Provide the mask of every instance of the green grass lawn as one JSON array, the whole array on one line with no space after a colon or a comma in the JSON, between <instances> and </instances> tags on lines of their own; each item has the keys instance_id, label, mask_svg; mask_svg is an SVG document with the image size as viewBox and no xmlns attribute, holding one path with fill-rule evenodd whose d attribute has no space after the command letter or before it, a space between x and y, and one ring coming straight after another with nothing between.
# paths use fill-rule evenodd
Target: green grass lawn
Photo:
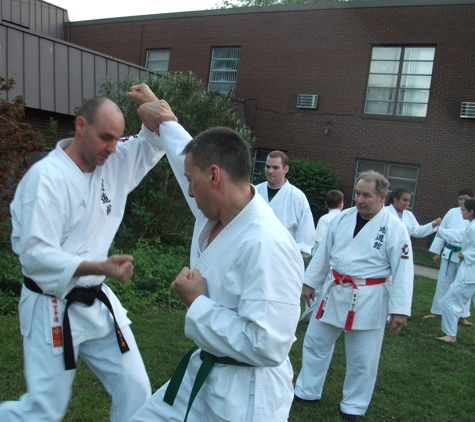
<instances>
[{"instance_id":1,"label":"green grass lawn","mask_svg":"<svg viewBox=\"0 0 475 422\"><path fill-rule=\"evenodd\" d=\"M403 421L474 422L475 364L474 360L475 344L475 327L460 327L457 344L442 344L433 339L442 334L439 320L425 320L421 317L429 312L435 287L435 280L417 277L415 283L413 314L405 328L397 335L386 334L380 362L378 379L372 401L365 418L365 422ZM184 337L184 310L146 309L130 312L132 326L149 374L154 391L169 379L182 355L191 347L192 342ZM18 316L0 316L0 337L2 341L0 352L0 400L16 400L25 390L22 368L23 364L21 339L18 326ZM321 402L317 404L297 404L292 408L289 421L293 422L340 421L339 406L345 370L345 359L343 337L337 342ZM74 386L73 396L64 422L96 422L109 420L108 412L110 399L101 384L84 363L80 360ZM291 351L291 358L296 376L301 368L301 349L307 323L301 323L296 331L297 340Z\"/></svg>"}]
</instances>

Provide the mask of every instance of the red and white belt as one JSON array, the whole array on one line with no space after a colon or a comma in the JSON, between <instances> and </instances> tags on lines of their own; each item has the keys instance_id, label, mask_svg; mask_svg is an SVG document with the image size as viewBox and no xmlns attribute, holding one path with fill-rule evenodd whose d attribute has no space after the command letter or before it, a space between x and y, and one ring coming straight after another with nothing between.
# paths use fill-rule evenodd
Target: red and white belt
<instances>
[{"instance_id":1,"label":"red and white belt","mask_svg":"<svg viewBox=\"0 0 475 422\"><path fill-rule=\"evenodd\" d=\"M328 287L325 296L320 305L315 318L319 319L323 316L330 293L331 289L336 285L342 285L347 283L351 283L353 287L350 306L345 325L345 331L351 331L355 315L358 292L358 286L365 286L383 284L386 280L386 278L381 278L355 279L353 277L346 275L344 276L332 269L333 277L333 282Z\"/></svg>"}]
</instances>

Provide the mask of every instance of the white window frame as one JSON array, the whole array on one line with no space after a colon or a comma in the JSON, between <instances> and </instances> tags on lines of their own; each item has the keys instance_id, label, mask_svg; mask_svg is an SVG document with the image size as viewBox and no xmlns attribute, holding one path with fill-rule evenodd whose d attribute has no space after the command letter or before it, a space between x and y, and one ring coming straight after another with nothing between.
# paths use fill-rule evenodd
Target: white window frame
<instances>
[{"instance_id":1,"label":"white window frame","mask_svg":"<svg viewBox=\"0 0 475 422\"><path fill-rule=\"evenodd\" d=\"M366 93L364 113L400 117L414 117L423 118L427 116L427 112L435 54L435 46L373 46Z\"/></svg>"},{"instance_id":2,"label":"white window frame","mask_svg":"<svg viewBox=\"0 0 475 422\"><path fill-rule=\"evenodd\" d=\"M238 70L240 55L240 47L221 47L217 48L213 48L210 69L208 88L208 90L216 91L222 94L227 94L232 95L235 93L236 89Z\"/></svg>"},{"instance_id":3,"label":"white window frame","mask_svg":"<svg viewBox=\"0 0 475 422\"><path fill-rule=\"evenodd\" d=\"M419 171L419 166L407 164L364 160L358 160L356 166L355 179L355 183L358 176L364 171L373 170L382 174L387 178L390 183L388 195L395 188L406 188L411 194L411 200L407 209L412 211L415 201ZM352 205L354 205L355 189L353 186Z\"/></svg>"},{"instance_id":4,"label":"white window frame","mask_svg":"<svg viewBox=\"0 0 475 422\"><path fill-rule=\"evenodd\" d=\"M170 49L154 49L152 50L147 50L146 54L147 52L145 67L150 70L154 71L155 73L160 74L165 76L168 75L169 64L170 54Z\"/></svg>"}]
</instances>

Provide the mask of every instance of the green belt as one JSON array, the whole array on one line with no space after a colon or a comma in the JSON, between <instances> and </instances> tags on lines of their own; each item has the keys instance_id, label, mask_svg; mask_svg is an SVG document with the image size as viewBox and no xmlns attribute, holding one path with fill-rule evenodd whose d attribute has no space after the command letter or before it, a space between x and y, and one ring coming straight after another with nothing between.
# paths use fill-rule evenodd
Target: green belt
<instances>
[{"instance_id":1,"label":"green belt","mask_svg":"<svg viewBox=\"0 0 475 422\"><path fill-rule=\"evenodd\" d=\"M454 252L459 252L462 250L461 247L459 247L446 243L445 246L445 248L449 249L450 251L448 258L448 262L446 271L446 275L448 274L448 270L451 260L451 258Z\"/></svg>"},{"instance_id":2,"label":"green belt","mask_svg":"<svg viewBox=\"0 0 475 422\"><path fill-rule=\"evenodd\" d=\"M192 388L184 421L185 422L187 421L188 414L195 398L212 369L215 363L226 364L228 365L252 367L252 365L240 362L230 357L218 357L202 350L201 349L200 356L202 363L198 371ZM184 377L187 368L192 354L199 348L194 345L183 357L177 366L164 395L163 401L172 406Z\"/></svg>"}]
</instances>

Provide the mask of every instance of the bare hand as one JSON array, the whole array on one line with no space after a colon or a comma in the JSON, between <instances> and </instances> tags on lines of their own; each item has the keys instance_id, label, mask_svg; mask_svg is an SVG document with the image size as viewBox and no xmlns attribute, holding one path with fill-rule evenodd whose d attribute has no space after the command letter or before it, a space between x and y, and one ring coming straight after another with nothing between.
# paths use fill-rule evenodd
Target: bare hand
<instances>
[{"instance_id":1,"label":"bare hand","mask_svg":"<svg viewBox=\"0 0 475 422\"><path fill-rule=\"evenodd\" d=\"M132 263L133 259L132 255L111 255L104 263L104 275L121 283L124 284L132 277L134 267Z\"/></svg>"},{"instance_id":2,"label":"bare hand","mask_svg":"<svg viewBox=\"0 0 475 422\"><path fill-rule=\"evenodd\" d=\"M442 221L441 217L438 217L437 219L432 222L432 227L434 228L440 225L441 221Z\"/></svg>"},{"instance_id":3,"label":"bare hand","mask_svg":"<svg viewBox=\"0 0 475 422\"><path fill-rule=\"evenodd\" d=\"M463 260L464 258L463 252L458 252L457 255L460 260Z\"/></svg>"},{"instance_id":4,"label":"bare hand","mask_svg":"<svg viewBox=\"0 0 475 422\"><path fill-rule=\"evenodd\" d=\"M176 278L171 285L172 290L174 291L187 308L189 308L196 298L204 294L203 279L199 270L196 269L192 271L188 268L184 267Z\"/></svg>"},{"instance_id":5,"label":"bare hand","mask_svg":"<svg viewBox=\"0 0 475 422\"><path fill-rule=\"evenodd\" d=\"M434 264L439 265L440 263L440 255L437 255L437 254L433 256L433 260Z\"/></svg>"},{"instance_id":6,"label":"bare hand","mask_svg":"<svg viewBox=\"0 0 475 422\"><path fill-rule=\"evenodd\" d=\"M141 105L138 110L138 114L145 126L150 130L158 133L158 127L162 122L167 121L173 121L177 122L178 120L168 104L165 100L155 100L157 101L148 102Z\"/></svg>"},{"instance_id":7,"label":"bare hand","mask_svg":"<svg viewBox=\"0 0 475 422\"><path fill-rule=\"evenodd\" d=\"M391 314L387 324L392 326L390 328L390 333L398 333L401 329L406 323L407 319L407 316L405 315Z\"/></svg>"},{"instance_id":8,"label":"bare hand","mask_svg":"<svg viewBox=\"0 0 475 422\"><path fill-rule=\"evenodd\" d=\"M310 307L311 305L311 300L314 300L315 298L315 289L305 284L303 284L302 289L302 295L305 299L308 306Z\"/></svg>"},{"instance_id":9,"label":"bare hand","mask_svg":"<svg viewBox=\"0 0 475 422\"><path fill-rule=\"evenodd\" d=\"M158 100L147 84L143 83L136 85L132 86L127 94L129 98L133 99L139 106L145 103L154 101Z\"/></svg>"}]
</instances>

